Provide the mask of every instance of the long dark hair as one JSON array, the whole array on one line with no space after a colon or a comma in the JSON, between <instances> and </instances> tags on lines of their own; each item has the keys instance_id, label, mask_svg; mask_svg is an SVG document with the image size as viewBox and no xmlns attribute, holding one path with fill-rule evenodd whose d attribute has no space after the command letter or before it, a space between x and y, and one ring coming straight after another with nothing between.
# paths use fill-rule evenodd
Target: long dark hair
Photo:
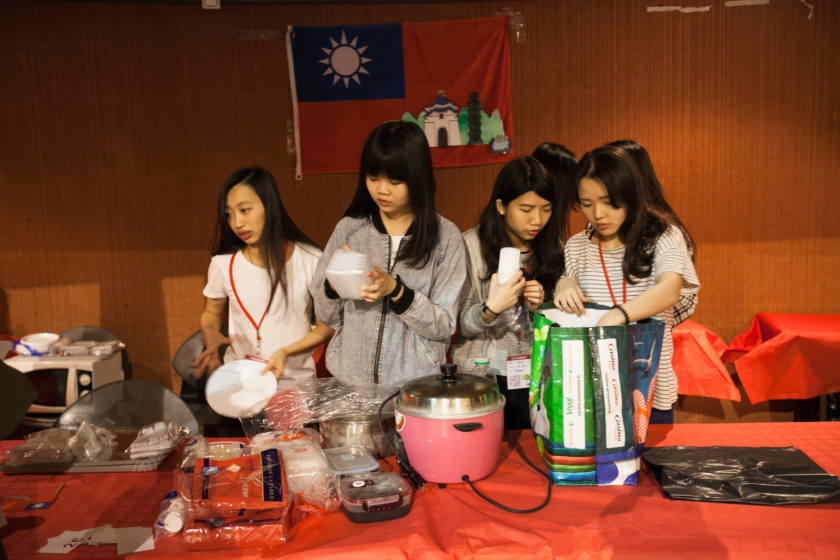
<instances>
[{"instance_id":1,"label":"long dark hair","mask_svg":"<svg viewBox=\"0 0 840 560\"><path fill-rule=\"evenodd\" d=\"M608 146L613 146L628 152L639 168L644 183L647 189L648 203L655 208L662 214L667 215L672 223L680 228L693 262L697 253L696 243L686 227L666 200L661 184L654 170L649 154L641 144L632 140L622 140L609 143Z\"/></svg>"},{"instance_id":2,"label":"long dark hair","mask_svg":"<svg viewBox=\"0 0 840 560\"><path fill-rule=\"evenodd\" d=\"M227 219L227 198L231 189L239 184L251 187L259 197L265 209L265 223L259 241L261 263L268 271L271 284L270 307L278 287L285 295L285 284L282 272L285 255L284 247L287 240L299 244L306 244L315 248L319 247L297 227L287 213L282 203L276 183L271 173L261 167L239 169L231 174L221 188L217 206L217 223L215 232L211 242L210 251L213 256L235 253L248 245L232 231Z\"/></svg>"},{"instance_id":3,"label":"long dark hair","mask_svg":"<svg viewBox=\"0 0 840 560\"><path fill-rule=\"evenodd\" d=\"M563 224L564 228L560 230L565 241L569 236L569 221L568 217L574 201L573 185L574 173L578 161L574 154L563 145L549 142L543 142L534 151L532 156L542 164L553 178L558 195L558 211L564 214Z\"/></svg>"},{"instance_id":4,"label":"long dark hair","mask_svg":"<svg viewBox=\"0 0 840 560\"><path fill-rule=\"evenodd\" d=\"M576 205L580 205L578 188L582 179L587 178L599 182L607 191L611 205L625 209L626 216L618 232L619 237L626 247L622 268L624 277L633 284L637 283L637 279L646 278L651 275L656 241L671 225L675 225L670 216L649 203L648 192L639 169L632 156L624 150L614 146L606 145L586 154L579 163L575 178Z\"/></svg>"},{"instance_id":5,"label":"long dark hair","mask_svg":"<svg viewBox=\"0 0 840 560\"><path fill-rule=\"evenodd\" d=\"M533 157L527 156L520 159L515 159L504 166L497 177L488 203L479 218L477 229L482 255L486 268L483 280L487 281L498 268L499 255L501 248L513 246L506 230L504 217L498 212L496 200L501 200L506 207L510 202L531 191L552 204L552 212L547 224L538 234L531 244L531 249L529 279L535 279L543 285L547 299L551 299L553 290L557 281L564 271L564 258L559 238L565 216L558 208L557 191L550 175L543 165Z\"/></svg>"},{"instance_id":6,"label":"long dark hair","mask_svg":"<svg viewBox=\"0 0 840 560\"><path fill-rule=\"evenodd\" d=\"M366 180L368 176L384 176L394 181L401 181L407 185L410 202L414 216L412 233L397 257L410 266L419 268L425 266L439 242L440 228L435 205L436 182L433 173L430 148L424 133L416 124L392 120L377 127L368 137L362 152L356 193L345 213L344 217L366 218L380 211L367 189Z\"/></svg>"}]
</instances>

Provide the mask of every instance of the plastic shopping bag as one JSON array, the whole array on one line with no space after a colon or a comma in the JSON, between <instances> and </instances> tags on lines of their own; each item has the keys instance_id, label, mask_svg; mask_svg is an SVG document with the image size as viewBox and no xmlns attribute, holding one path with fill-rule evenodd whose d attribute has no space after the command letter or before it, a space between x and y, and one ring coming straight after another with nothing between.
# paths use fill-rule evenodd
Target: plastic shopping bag
<instances>
[{"instance_id":1,"label":"plastic shopping bag","mask_svg":"<svg viewBox=\"0 0 840 560\"><path fill-rule=\"evenodd\" d=\"M612 327L583 326L581 319L556 309L553 304L543 304L535 315L531 381L529 396L532 425L540 451L556 485L637 484L640 452L644 447L665 325L654 320L628 326ZM595 304L586 304L592 325L609 309ZM561 323L580 325L564 328Z\"/></svg>"}]
</instances>

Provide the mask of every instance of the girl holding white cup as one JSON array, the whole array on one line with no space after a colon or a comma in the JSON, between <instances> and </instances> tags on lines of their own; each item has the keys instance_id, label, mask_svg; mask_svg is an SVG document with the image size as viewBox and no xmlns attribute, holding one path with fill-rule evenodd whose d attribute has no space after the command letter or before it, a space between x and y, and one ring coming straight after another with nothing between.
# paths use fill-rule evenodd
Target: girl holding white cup
<instances>
[{"instance_id":1,"label":"girl holding white cup","mask_svg":"<svg viewBox=\"0 0 840 560\"><path fill-rule=\"evenodd\" d=\"M453 347L453 360L462 371L471 371L475 358L484 357L490 359L490 367L504 376L513 368L512 360L529 358L532 346L532 333L525 329L518 330L510 317L514 312L533 313L545 301L551 298L544 288L552 289L563 272L562 248L560 244L560 232L565 230L565 213L558 208L558 196L551 176L540 162L530 156L507 163L498 175L489 200L476 227L464 233L468 259L468 275L461 292L458 332Z\"/></svg>"}]
</instances>

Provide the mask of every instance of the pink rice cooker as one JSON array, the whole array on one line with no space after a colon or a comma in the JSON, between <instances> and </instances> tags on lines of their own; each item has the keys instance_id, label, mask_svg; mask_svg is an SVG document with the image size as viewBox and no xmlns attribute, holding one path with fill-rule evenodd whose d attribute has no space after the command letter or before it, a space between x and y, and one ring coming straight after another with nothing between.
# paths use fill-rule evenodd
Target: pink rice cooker
<instances>
[{"instance_id":1,"label":"pink rice cooker","mask_svg":"<svg viewBox=\"0 0 840 560\"><path fill-rule=\"evenodd\" d=\"M464 482L463 476L468 475L471 481L484 478L492 472L498 458L503 436L505 399L494 381L486 377L458 373L456 364L446 364L441 367L442 374L429 376L410 381L403 386L395 406L396 429L410 465L425 481L441 484Z\"/></svg>"}]
</instances>

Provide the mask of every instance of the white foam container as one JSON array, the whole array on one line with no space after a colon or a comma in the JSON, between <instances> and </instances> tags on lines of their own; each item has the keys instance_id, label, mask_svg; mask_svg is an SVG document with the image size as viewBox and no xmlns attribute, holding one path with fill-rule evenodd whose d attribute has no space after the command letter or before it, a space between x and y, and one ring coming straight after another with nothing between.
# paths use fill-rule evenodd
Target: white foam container
<instances>
[{"instance_id":1,"label":"white foam container","mask_svg":"<svg viewBox=\"0 0 840 560\"><path fill-rule=\"evenodd\" d=\"M374 279L365 275L374 269L370 256L353 250L339 250L334 252L325 270L326 277L333 289L344 299L361 299L361 291L362 287L372 284Z\"/></svg>"}]
</instances>

